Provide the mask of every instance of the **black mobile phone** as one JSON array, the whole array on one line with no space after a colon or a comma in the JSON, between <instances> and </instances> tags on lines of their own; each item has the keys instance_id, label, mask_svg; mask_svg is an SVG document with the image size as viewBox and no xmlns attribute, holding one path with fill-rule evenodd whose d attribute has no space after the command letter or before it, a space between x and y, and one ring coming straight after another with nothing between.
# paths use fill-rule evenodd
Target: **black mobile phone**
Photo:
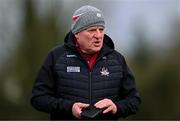
<instances>
[{"instance_id":1,"label":"black mobile phone","mask_svg":"<svg viewBox=\"0 0 180 121\"><path fill-rule=\"evenodd\" d=\"M85 119L94 119L98 116L103 112L103 109L99 109L93 106L89 106L89 107L83 109L81 115L82 118Z\"/></svg>"}]
</instances>

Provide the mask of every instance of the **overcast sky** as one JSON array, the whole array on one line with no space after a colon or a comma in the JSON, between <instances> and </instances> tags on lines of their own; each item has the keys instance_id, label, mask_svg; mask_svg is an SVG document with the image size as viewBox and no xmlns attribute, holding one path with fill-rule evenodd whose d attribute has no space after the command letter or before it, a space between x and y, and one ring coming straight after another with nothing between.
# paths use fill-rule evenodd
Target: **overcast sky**
<instances>
[{"instance_id":1,"label":"overcast sky","mask_svg":"<svg viewBox=\"0 0 180 121\"><path fill-rule=\"evenodd\" d=\"M170 32L170 22L173 16L179 16L180 20L180 0L97 0L53 0L34 0L36 3L37 12L42 18L48 14L48 12L53 10L58 13L60 8L62 13L63 11L64 16L60 16L59 19L67 21L68 23L65 29L66 32L68 32L71 24L71 19L70 21L71 16L76 9L83 5L88 4L97 7L103 11L106 21L106 32L114 41L115 45L122 53L127 54L133 51L132 46L135 42L134 27L139 26L144 26L145 34L149 39L148 43L153 46L167 46L170 42L166 40L167 37ZM0 0L0 63L8 57L6 52L13 52L20 39L19 39L21 32L21 26L23 19L23 8L22 3L18 0ZM51 7L57 6L61 6L55 10Z\"/></svg>"}]
</instances>

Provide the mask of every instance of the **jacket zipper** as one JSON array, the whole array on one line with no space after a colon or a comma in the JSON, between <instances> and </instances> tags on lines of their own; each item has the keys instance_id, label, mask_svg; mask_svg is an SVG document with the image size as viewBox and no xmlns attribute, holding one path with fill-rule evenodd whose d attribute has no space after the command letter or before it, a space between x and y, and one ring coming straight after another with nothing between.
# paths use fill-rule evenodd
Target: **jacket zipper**
<instances>
[{"instance_id":1,"label":"jacket zipper","mask_svg":"<svg viewBox=\"0 0 180 121\"><path fill-rule=\"evenodd\" d=\"M92 72L94 67L98 60L99 61L100 60L102 56L101 56L98 58L97 59L94 64L94 66L93 66L91 71L89 71L89 104L92 105ZM86 60L87 64L89 63L87 62Z\"/></svg>"},{"instance_id":2,"label":"jacket zipper","mask_svg":"<svg viewBox=\"0 0 180 121\"><path fill-rule=\"evenodd\" d=\"M89 71L89 81L88 79L89 83L89 104L92 105L92 72L94 67L93 66L91 71ZM95 67L95 64L102 58L100 57L104 57L102 55L98 57L94 64ZM90 62L86 61L87 67L88 69L89 67L89 63ZM84 55L80 55L84 58L83 60L87 60L82 56ZM80 59L82 59L81 57Z\"/></svg>"}]
</instances>

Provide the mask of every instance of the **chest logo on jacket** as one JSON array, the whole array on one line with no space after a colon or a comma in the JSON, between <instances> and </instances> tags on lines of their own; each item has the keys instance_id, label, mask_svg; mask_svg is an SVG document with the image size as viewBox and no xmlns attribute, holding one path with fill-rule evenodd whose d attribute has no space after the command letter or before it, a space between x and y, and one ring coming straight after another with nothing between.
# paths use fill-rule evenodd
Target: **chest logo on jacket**
<instances>
[{"instance_id":1,"label":"chest logo on jacket","mask_svg":"<svg viewBox=\"0 0 180 121\"><path fill-rule=\"evenodd\" d=\"M100 70L101 76L109 76L109 72L107 68L106 67L102 67L101 72Z\"/></svg>"},{"instance_id":2,"label":"chest logo on jacket","mask_svg":"<svg viewBox=\"0 0 180 121\"><path fill-rule=\"evenodd\" d=\"M74 66L67 66L67 72L80 72L80 67Z\"/></svg>"}]
</instances>

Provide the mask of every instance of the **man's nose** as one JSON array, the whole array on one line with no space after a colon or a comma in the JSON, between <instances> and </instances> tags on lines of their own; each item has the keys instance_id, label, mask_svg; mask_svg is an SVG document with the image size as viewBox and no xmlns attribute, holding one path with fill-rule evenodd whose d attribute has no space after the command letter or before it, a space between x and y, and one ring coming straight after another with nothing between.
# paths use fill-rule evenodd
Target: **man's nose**
<instances>
[{"instance_id":1,"label":"man's nose","mask_svg":"<svg viewBox=\"0 0 180 121\"><path fill-rule=\"evenodd\" d=\"M96 31L94 35L97 39L98 38L102 37L102 32L98 29L96 29Z\"/></svg>"}]
</instances>

